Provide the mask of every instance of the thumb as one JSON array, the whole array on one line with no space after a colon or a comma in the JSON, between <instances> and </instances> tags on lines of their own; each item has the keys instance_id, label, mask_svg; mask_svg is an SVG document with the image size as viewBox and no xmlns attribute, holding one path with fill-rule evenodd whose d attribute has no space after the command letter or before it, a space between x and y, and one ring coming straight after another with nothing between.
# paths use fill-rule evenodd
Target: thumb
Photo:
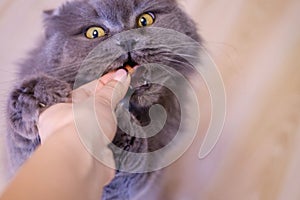
<instances>
[{"instance_id":1,"label":"thumb","mask_svg":"<svg viewBox=\"0 0 300 200\"><path fill-rule=\"evenodd\" d=\"M98 160L110 167L114 168L115 166L111 150L106 147L113 139L116 133L117 125L114 111L117 104L126 94L130 83L130 77L124 69L120 69L108 77L103 77L99 79L97 88L93 90L86 90L93 91L92 96L89 91L87 95L81 95L89 97L73 105L73 110L77 131L86 149Z\"/></svg>"},{"instance_id":2,"label":"thumb","mask_svg":"<svg viewBox=\"0 0 300 200\"><path fill-rule=\"evenodd\" d=\"M113 76L111 80L96 89L95 98L95 103L97 108L97 104L102 106L110 107L113 111L115 109L117 104L123 99L126 94L130 84L131 79L130 77L124 69L119 69ZM101 78L100 81L101 83Z\"/></svg>"},{"instance_id":3,"label":"thumb","mask_svg":"<svg viewBox=\"0 0 300 200\"><path fill-rule=\"evenodd\" d=\"M99 81L101 82L96 90L94 98L94 108L96 111L98 124L100 128L102 133L106 135L111 142L114 137L116 132L117 125L116 127L116 120L114 111L118 103L123 99L126 94L129 87L130 81L130 77L124 69L121 69L116 72L110 80L105 83L100 79Z\"/></svg>"}]
</instances>

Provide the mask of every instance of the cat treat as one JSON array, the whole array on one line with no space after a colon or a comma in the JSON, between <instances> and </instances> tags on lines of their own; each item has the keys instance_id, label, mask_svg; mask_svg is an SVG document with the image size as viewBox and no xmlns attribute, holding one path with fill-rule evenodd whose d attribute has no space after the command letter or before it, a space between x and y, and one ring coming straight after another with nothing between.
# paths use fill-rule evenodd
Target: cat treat
<instances>
[{"instance_id":1,"label":"cat treat","mask_svg":"<svg viewBox=\"0 0 300 200\"><path fill-rule=\"evenodd\" d=\"M132 75L134 72L135 70L136 69L128 64L125 64L125 66L122 66L115 70L112 71L117 71L119 69L124 69L128 74Z\"/></svg>"},{"instance_id":2,"label":"cat treat","mask_svg":"<svg viewBox=\"0 0 300 200\"><path fill-rule=\"evenodd\" d=\"M129 65L126 65L124 68L131 76L134 72L134 68L133 68Z\"/></svg>"}]
</instances>

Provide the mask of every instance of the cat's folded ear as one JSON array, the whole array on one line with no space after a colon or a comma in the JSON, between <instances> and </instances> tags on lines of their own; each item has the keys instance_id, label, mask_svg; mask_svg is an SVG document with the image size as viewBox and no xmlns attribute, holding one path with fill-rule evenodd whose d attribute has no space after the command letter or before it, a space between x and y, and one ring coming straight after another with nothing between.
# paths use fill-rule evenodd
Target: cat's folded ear
<instances>
[{"instance_id":1,"label":"cat's folded ear","mask_svg":"<svg viewBox=\"0 0 300 200\"><path fill-rule=\"evenodd\" d=\"M57 16L59 13L59 9L52 9L48 10L44 10L43 12L43 16L44 20L46 20L54 16Z\"/></svg>"},{"instance_id":2,"label":"cat's folded ear","mask_svg":"<svg viewBox=\"0 0 300 200\"><path fill-rule=\"evenodd\" d=\"M59 16L59 8L55 9L45 10L43 12L43 18L44 26L46 30L46 38L47 38L52 35L54 31L51 24L55 17Z\"/></svg>"},{"instance_id":3,"label":"cat's folded ear","mask_svg":"<svg viewBox=\"0 0 300 200\"><path fill-rule=\"evenodd\" d=\"M54 11L54 9L50 9L52 10L47 10L43 11L43 15L45 19L46 18L50 16L52 16L52 15Z\"/></svg>"}]
</instances>

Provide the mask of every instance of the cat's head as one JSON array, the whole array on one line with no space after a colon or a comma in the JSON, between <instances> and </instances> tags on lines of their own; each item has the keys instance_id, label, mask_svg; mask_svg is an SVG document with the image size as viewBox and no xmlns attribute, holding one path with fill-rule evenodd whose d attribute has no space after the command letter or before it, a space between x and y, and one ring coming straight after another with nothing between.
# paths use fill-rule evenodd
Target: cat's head
<instances>
[{"instance_id":1,"label":"cat's head","mask_svg":"<svg viewBox=\"0 0 300 200\"><path fill-rule=\"evenodd\" d=\"M178 6L176 0L80 0L66 3L58 9L46 12L45 23L45 31L46 39L45 46L42 53L47 61L43 70L67 81L73 83L83 62L94 48L102 44L107 44L98 53L97 57L99 62L88 69L91 76L100 74L119 67L127 63L132 66L150 63L157 63L174 67L177 70L186 73L188 64L183 61L178 60L173 53L173 49L169 49L167 45L162 45L171 35L161 33L160 30L165 29L176 31L186 35L197 41L200 40L193 22ZM147 105L155 102L159 95L152 95L155 93L159 94L160 87L149 84L140 88L141 93L150 98L139 98L139 104L143 104ZM113 53L118 57L111 58Z\"/></svg>"}]
</instances>

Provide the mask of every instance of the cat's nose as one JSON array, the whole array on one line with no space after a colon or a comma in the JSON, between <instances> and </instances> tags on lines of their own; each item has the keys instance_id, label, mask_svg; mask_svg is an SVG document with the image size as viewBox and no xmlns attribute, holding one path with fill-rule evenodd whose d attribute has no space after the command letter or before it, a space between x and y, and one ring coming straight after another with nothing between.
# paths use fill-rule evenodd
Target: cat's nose
<instances>
[{"instance_id":1,"label":"cat's nose","mask_svg":"<svg viewBox=\"0 0 300 200\"><path fill-rule=\"evenodd\" d=\"M127 40L123 40L118 42L117 44L121 47L126 51L128 52L132 51L135 47L138 41L135 39L129 39Z\"/></svg>"}]
</instances>

